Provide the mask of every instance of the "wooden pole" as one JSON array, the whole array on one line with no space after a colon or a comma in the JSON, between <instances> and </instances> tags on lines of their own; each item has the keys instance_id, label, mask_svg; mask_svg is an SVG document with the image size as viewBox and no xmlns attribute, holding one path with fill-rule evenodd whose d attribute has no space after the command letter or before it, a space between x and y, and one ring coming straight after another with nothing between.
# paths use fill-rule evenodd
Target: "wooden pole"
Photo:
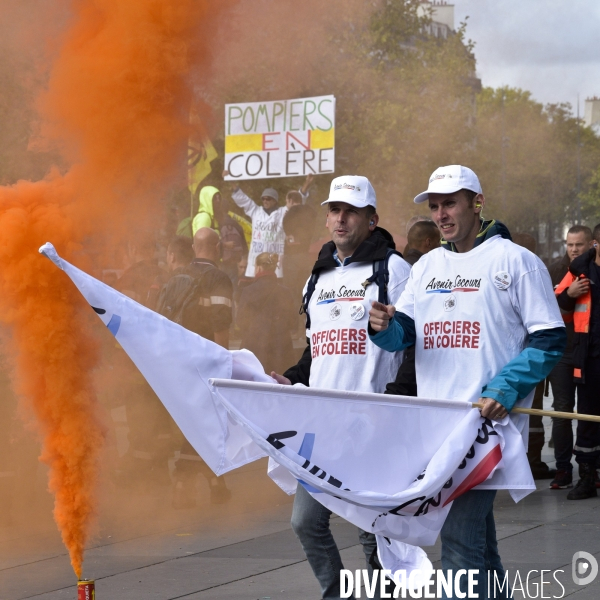
<instances>
[{"instance_id":1,"label":"wooden pole","mask_svg":"<svg viewBox=\"0 0 600 600\"><path fill-rule=\"evenodd\" d=\"M524 414L568 419L575 420L581 420L585 421L600 422L600 416L581 414L574 412L575 413L556 411L550 411L537 409L517 408L512 408L511 413ZM473 403L473 408L483 408L483 403Z\"/></svg>"}]
</instances>

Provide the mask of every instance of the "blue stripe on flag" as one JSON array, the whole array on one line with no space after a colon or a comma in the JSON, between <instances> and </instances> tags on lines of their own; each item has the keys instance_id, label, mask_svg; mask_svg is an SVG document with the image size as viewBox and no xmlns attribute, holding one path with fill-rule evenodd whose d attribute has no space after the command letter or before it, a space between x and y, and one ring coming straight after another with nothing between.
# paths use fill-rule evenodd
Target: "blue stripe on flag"
<instances>
[{"instance_id":1,"label":"blue stripe on flag","mask_svg":"<svg viewBox=\"0 0 600 600\"><path fill-rule=\"evenodd\" d=\"M111 333L115 336L116 336L121 324L121 317L115 314L113 314L107 326L107 327Z\"/></svg>"},{"instance_id":2,"label":"blue stripe on flag","mask_svg":"<svg viewBox=\"0 0 600 600\"><path fill-rule=\"evenodd\" d=\"M315 439L315 433L305 433L300 449L298 453L299 455L307 460L310 460L313 451ZM297 480L308 492L315 493L322 493L322 491L314 487L301 480Z\"/></svg>"},{"instance_id":3,"label":"blue stripe on flag","mask_svg":"<svg viewBox=\"0 0 600 600\"><path fill-rule=\"evenodd\" d=\"M300 449L298 453L300 456L308 460L310 460L313 451L315 438L315 433L305 433Z\"/></svg>"}]
</instances>

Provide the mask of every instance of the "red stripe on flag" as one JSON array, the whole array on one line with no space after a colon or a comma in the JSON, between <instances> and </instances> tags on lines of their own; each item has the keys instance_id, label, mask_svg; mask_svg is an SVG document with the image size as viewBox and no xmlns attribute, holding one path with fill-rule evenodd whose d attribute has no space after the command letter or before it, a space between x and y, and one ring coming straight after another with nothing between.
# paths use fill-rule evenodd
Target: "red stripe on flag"
<instances>
[{"instance_id":1,"label":"red stripe on flag","mask_svg":"<svg viewBox=\"0 0 600 600\"><path fill-rule=\"evenodd\" d=\"M486 480L490 474L502 458L502 454L500 446L496 445L481 461L458 487L454 491L442 506L445 506L464 493Z\"/></svg>"}]
</instances>

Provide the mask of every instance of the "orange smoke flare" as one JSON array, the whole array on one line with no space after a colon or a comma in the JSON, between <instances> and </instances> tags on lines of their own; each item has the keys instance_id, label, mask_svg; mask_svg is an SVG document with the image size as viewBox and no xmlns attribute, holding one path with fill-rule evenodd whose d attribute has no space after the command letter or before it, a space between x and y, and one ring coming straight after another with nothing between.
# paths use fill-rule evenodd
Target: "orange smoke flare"
<instances>
[{"instance_id":1,"label":"orange smoke flare","mask_svg":"<svg viewBox=\"0 0 600 600\"><path fill-rule=\"evenodd\" d=\"M97 459L104 438L90 376L98 356L79 294L51 264L36 253L39 246L50 239L62 255L76 263L89 262L82 254L83 241L112 242L134 228L151 225L160 206L161 197L184 167L191 91L188 82L190 64L201 68L207 61L206 42L212 19L224 4L195 0L71 0L72 15L53 66L47 92L39 101L44 139L59 149L71 167L65 175L53 170L42 182L22 182L0 189L0 318L13 329L14 384L18 393L32 404L44 439L41 459L50 466L50 489L55 495L54 515L78 579L81 575L84 548L90 520L94 513L94 487L98 470Z\"/></svg>"}]
</instances>

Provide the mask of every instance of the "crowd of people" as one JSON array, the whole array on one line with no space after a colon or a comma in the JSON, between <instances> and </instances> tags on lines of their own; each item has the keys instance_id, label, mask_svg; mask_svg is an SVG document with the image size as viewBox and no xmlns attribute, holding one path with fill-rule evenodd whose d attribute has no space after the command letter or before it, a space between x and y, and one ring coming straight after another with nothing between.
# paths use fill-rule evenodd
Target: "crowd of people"
<instances>
[{"instance_id":1,"label":"crowd of people","mask_svg":"<svg viewBox=\"0 0 600 600\"><path fill-rule=\"evenodd\" d=\"M594 395L600 375L600 224L592 230L578 224L567 231L566 255L547 268L535 254L535 239L525 233L512 236L504 224L483 218L485 199L478 177L467 167L453 165L435 170L426 191L414 198L416 203L428 205L430 215L413 217L407 225L407 245L399 253L391 234L380 225L375 189L364 176L335 177L325 204L330 241L323 245L315 261L310 252L317 212L309 193L310 176L300 190L287 192L285 206L279 206L278 190L266 187L257 203L235 185L230 190L231 200L246 214L252 226L244 228L237 213L228 210L230 199L216 187L206 186L200 192L198 214L182 220L166 251L166 270L156 265L154 244L144 239L131 240L126 252L131 264L115 284L120 291L197 334L228 348L235 336L241 346L252 351L278 383L432 398L460 398L483 402L482 417L500 421L516 406L541 406L548 381L553 391L555 411L573 412L577 398L579 413L600 414ZM133 462L166 477L167 454L175 452L173 507L186 509L195 505L194 486L199 475L206 477L213 502L227 502L230 494L223 477L216 478L184 438L173 433L173 423L145 383L134 377L132 368L126 408L130 445L122 467L126 473ZM600 457L600 425L579 420L574 440L571 420L553 418L552 434L557 469L551 469L540 458L545 435L541 418L511 415L529 447L529 461L536 479L549 478L552 490L572 487L572 455L579 466L579 480L566 497L575 500L596 496L599 484L595 466ZM447 569L479 569L480 590L487 589L487 573L494 570L501 582L504 574L497 546L493 514L494 490L472 490L455 499L442 532L442 568ZM299 485L295 496L292 523L325 598L339 598L342 561L329 527L330 512ZM375 538L370 532L358 530L369 570L378 567ZM131 415L141 410L156 416L142 434Z\"/></svg>"},{"instance_id":2,"label":"crowd of people","mask_svg":"<svg viewBox=\"0 0 600 600\"><path fill-rule=\"evenodd\" d=\"M138 235L128 242L126 252L127 267L114 284L118 290L140 303L201 336L227 348L234 344L252 351L267 370L282 371L295 361L300 352L294 349L294 341L304 334L299 312L301 291L311 267L309 249L315 227L316 211L307 201L313 177L309 176L300 190L287 192L285 206L279 207L278 191L270 187L262 192L260 203L256 203L237 187L231 188L231 201L214 186L206 186L199 190L198 211L193 217L181 217L174 235L167 245L163 265L159 266L156 244L153 235ZM130 483L136 478L143 479L149 475L173 485L173 507L190 508L196 504L197 476L202 475L208 483L212 503L226 502L231 495L223 477L216 478L180 433L150 388L118 348L110 350L109 359L121 372L125 402L111 411L120 424L128 427L128 447L117 468L117 478ZM251 222L248 229L238 214L228 209L232 199L243 210ZM175 457L175 471L169 472L168 461Z\"/></svg>"}]
</instances>

